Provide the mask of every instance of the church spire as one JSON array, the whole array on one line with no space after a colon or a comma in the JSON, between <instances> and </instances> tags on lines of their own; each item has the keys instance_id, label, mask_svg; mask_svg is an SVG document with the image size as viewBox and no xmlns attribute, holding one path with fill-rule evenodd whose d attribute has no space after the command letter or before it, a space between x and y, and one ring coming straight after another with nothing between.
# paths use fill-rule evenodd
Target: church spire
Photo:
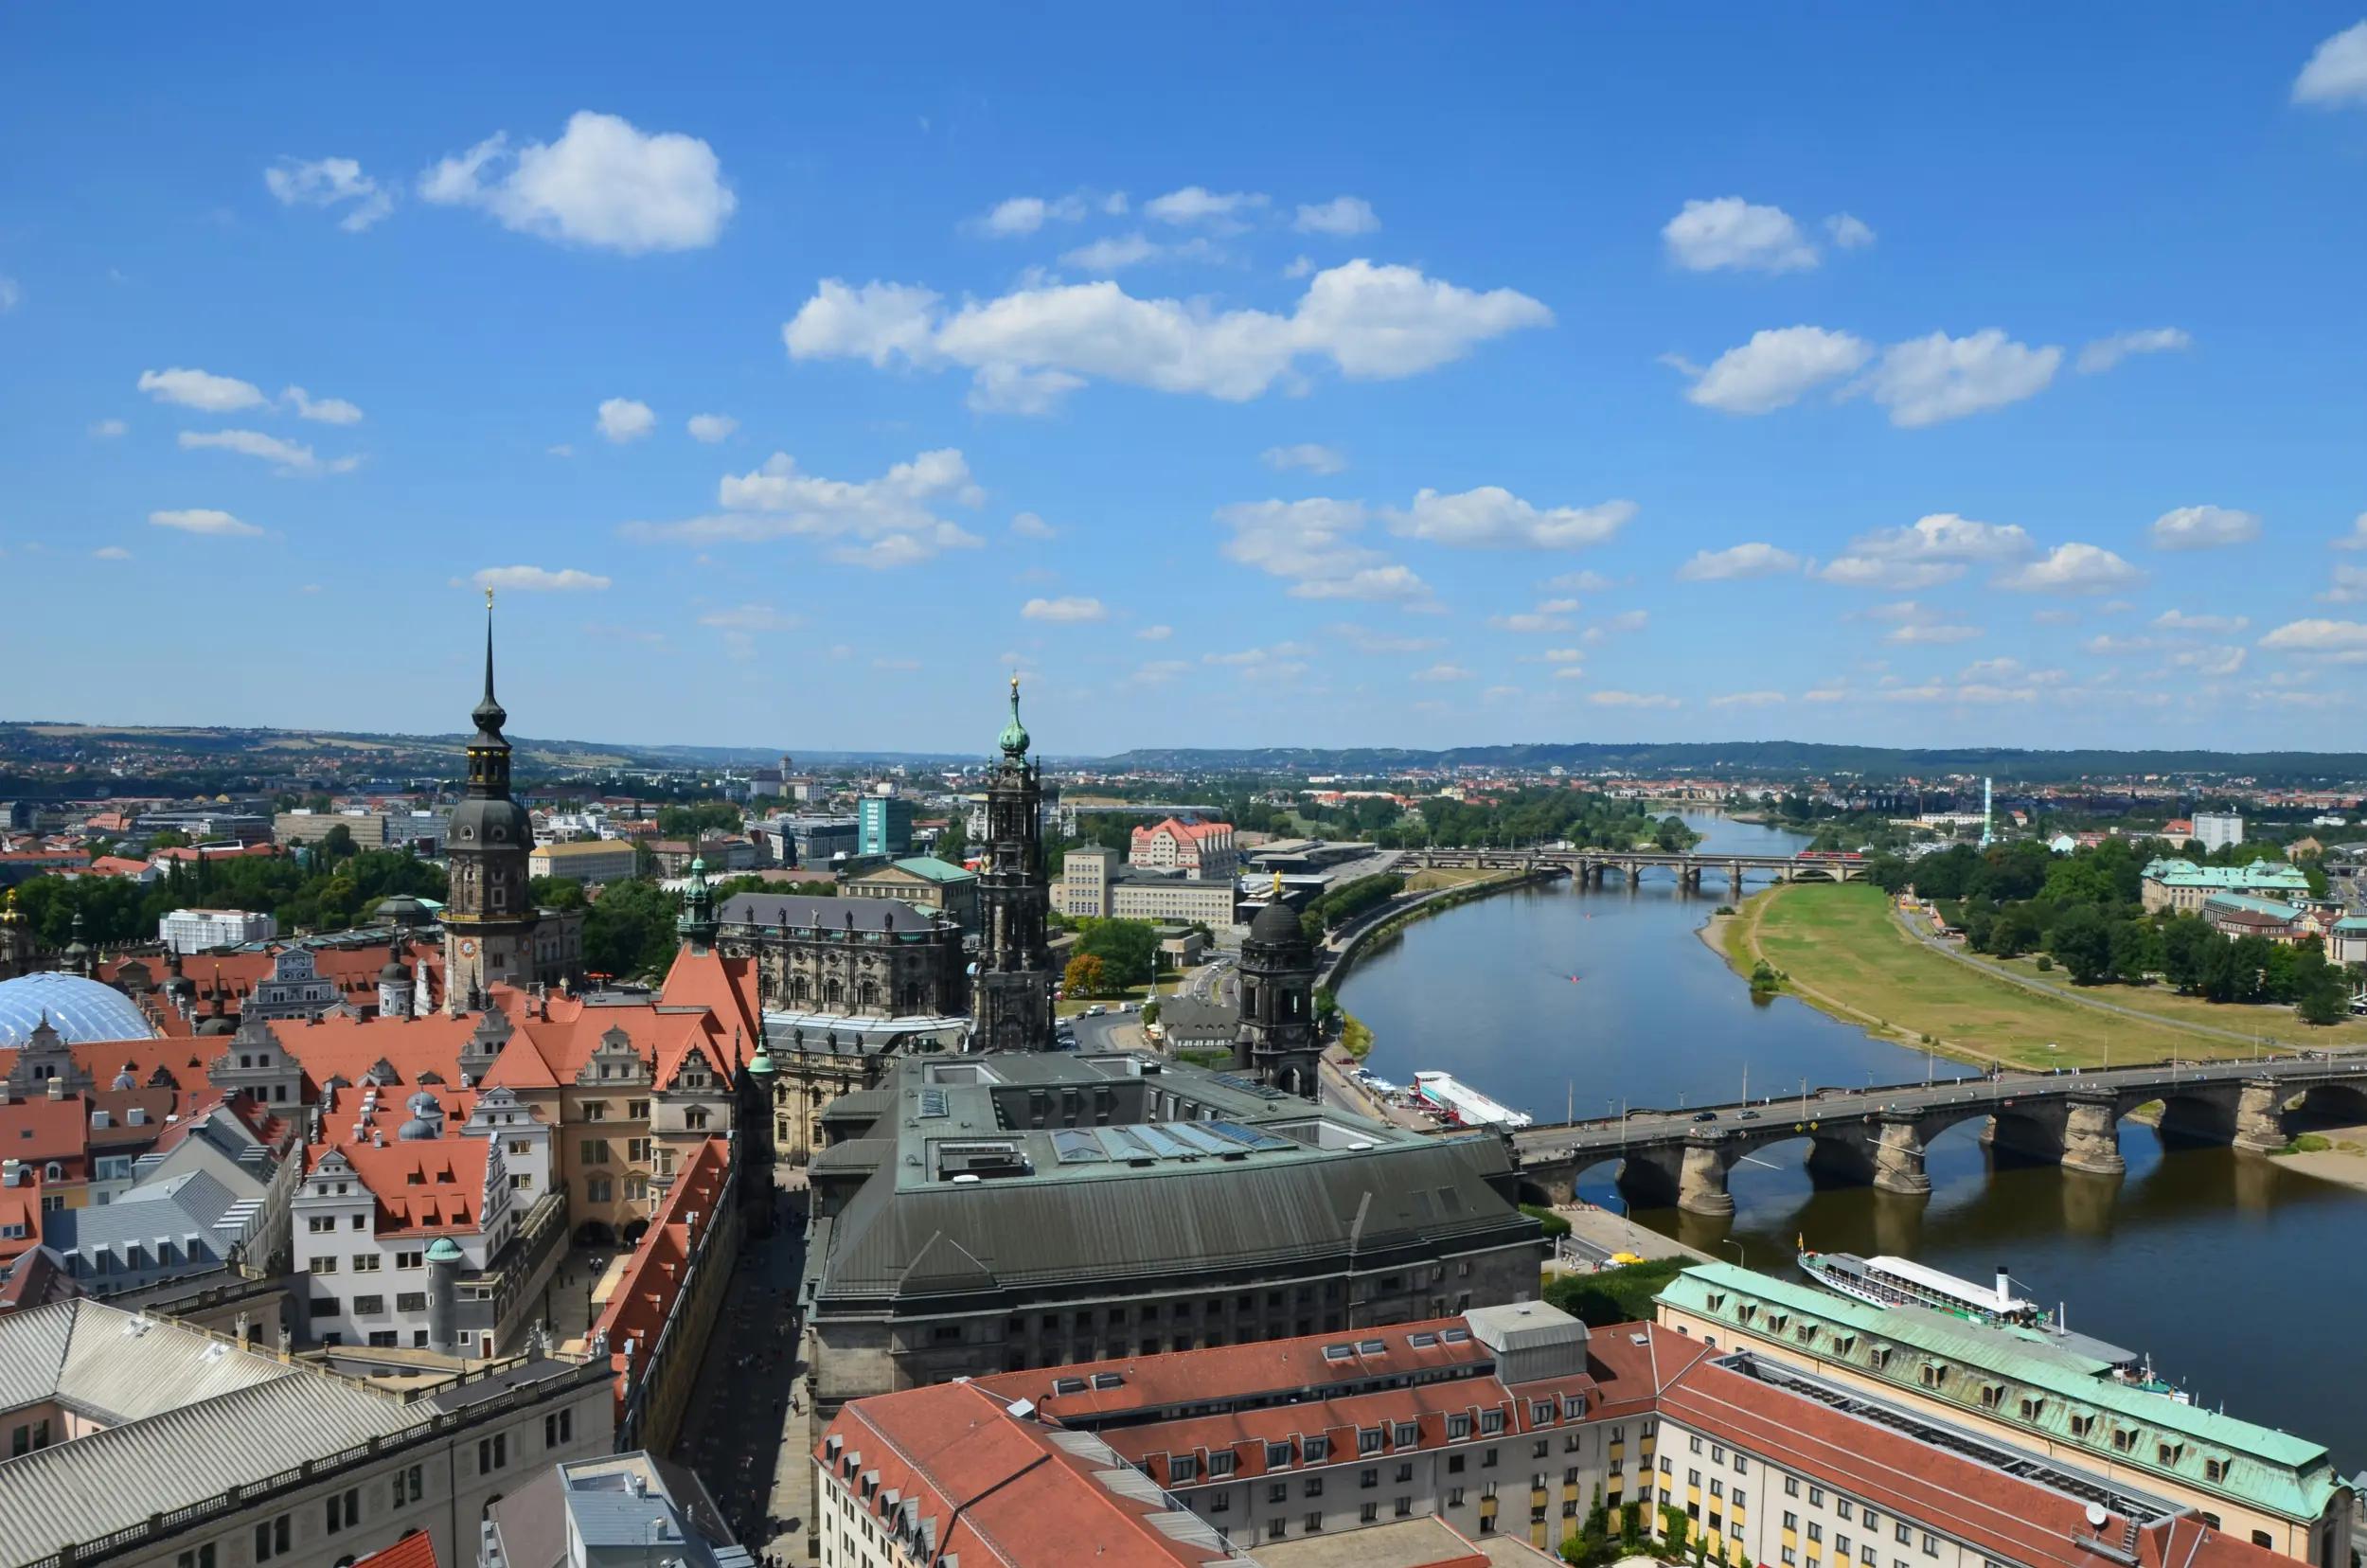
<instances>
[{"instance_id":1,"label":"church spire","mask_svg":"<svg viewBox=\"0 0 2367 1568\"><path fill-rule=\"evenodd\" d=\"M495 697L492 623L493 589L485 589L487 615L484 683L482 699L471 715L478 729L480 741L496 744L505 743L501 732L507 715Z\"/></svg>"},{"instance_id":2,"label":"church spire","mask_svg":"<svg viewBox=\"0 0 2367 1568\"><path fill-rule=\"evenodd\" d=\"M1011 717L997 739L1000 748L1006 757L1017 759L1023 757L1030 743L1030 738L1021 720L1019 710L1020 689L1020 678L1016 670L1010 678L1009 701Z\"/></svg>"}]
</instances>

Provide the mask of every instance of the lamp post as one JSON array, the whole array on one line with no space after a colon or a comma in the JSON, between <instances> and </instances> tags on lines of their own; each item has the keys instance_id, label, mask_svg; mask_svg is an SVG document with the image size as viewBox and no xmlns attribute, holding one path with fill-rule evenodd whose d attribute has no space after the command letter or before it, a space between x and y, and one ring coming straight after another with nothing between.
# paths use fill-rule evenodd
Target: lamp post
<instances>
[{"instance_id":1,"label":"lamp post","mask_svg":"<svg viewBox=\"0 0 2367 1568\"><path fill-rule=\"evenodd\" d=\"M1747 1269L1747 1259L1742 1243L1732 1236L1721 1238L1720 1245L1735 1247L1736 1253L1738 1266Z\"/></svg>"}]
</instances>

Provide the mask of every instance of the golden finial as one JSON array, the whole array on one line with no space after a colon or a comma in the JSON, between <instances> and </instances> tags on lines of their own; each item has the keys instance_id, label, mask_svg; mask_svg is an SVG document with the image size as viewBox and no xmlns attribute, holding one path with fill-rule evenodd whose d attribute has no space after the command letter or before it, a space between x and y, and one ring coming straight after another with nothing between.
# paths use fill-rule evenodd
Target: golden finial
<instances>
[{"instance_id":1,"label":"golden finial","mask_svg":"<svg viewBox=\"0 0 2367 1568\"><path fill-rule=\"evenodd\" d=\"M1020 687L1020 673L1015 669L1012 673L1010 679L1010 686L1015 697Z\"/></svg>"},{"instance_id":2,"label":"golden finial","mask_svg":"<svg viewBox=\"0 0 2367 1568\"><path fill-rule=\"evenodd\" d=\"M489 610L493 607L495 593L491 585L487 585L484 590L486 607Z\"/></svg>"}]
</instances>

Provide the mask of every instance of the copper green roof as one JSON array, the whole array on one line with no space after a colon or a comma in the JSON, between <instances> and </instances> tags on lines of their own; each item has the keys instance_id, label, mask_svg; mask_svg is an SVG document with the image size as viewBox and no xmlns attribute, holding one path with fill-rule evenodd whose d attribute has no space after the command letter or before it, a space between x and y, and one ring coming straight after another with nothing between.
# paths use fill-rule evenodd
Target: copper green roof
<instances>
[{"instance_id":1,"label":"copper green roof","mask_svg":"<svg viewBox=\"0 0 2367 1568\"><path fill-rule=\"evenodd\" d=\"M2218 1493L2287 1519L2308 1522L2322 1517L2341 1483L2324 1445L2109 1380L2099 1362L2056 1348L2030 1331L1999 1331L1922 1308L1879 1308L1813 1287L1719 1263L1686 1269L1657 1298L1682 1311L1946 1402L2093 1455L2114 1467L2171 1477L2198 1490ZM2027 1420L2019 1415L2023 1394L2037 1397L2038 1414ZM2110 1439L2115 1429L2134 1432L2131 1448L2116 1449ZM1820 1343L1802 1343L1799 1330L1811 1319ZM1993 1406L1982 1399L1988 1383L2005 1385ZM1936 1387L1922 1382L1925 1365L1941 1367ZM1910 1351L1877 1363L1877 1349ZM2084 1430L2074 1430L2074 1418L2100 1418ZM1740 1315L1745 1305L1754 1309L1752 1322Z\"/></svg>"},{"instance_id":2,"label":"copper green roof","mask_svg":"<svg viewBox=\"0 0 2367 1568\"><path fill-rule=\"evenodd\" d=\"M975 880L975 875L963 867L934 857L924 856L901 859L892 863L894 868L911 873L938 883L953 883Z\"/></svg>"},{"instance_id":3,"label":"copper green roof","mask_svg":"<svg viewBox=\"0 0 2367 1568\"><path fill-rule=\"evenodd\" d=\"M1019 677L1014 673L1010 683L1010 719L998 737L999 747L1007 757L1016 757L1023 756L1029 745L1030 738L1019 717Z\"/></svg>"}]
</instances>

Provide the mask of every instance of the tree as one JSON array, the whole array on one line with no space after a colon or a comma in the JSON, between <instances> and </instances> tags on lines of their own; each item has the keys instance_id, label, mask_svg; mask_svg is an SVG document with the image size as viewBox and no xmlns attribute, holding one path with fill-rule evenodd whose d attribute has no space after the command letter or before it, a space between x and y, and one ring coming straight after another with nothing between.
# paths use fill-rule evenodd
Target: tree
<instances>
[{"instance_id":1,"label":"tree","mask_svg":"<svg viewBox=\"0 0 2367 1568\"><path fill-rule=\"evenodd\" d=\"M584 909L587 902L583 883L575 878L531 878L528 886L528 899L536 907L562 911Z\"/></svg>"},{"instance_id":2,"label":"tree","mask_svg":"<svg viewBox=\"0 0 2367 1568\"><path fill-rule=\"evenodd\" d=\"M1158 1021L1162 1011L1162 1004L1156 997L1145 1003L1141 1010L1141 1021L1146 1027L1155 1025Z\"/></svg>"},{"instance_id":3,"label":"tree","mask_svg":"<svg viewBox=\"0 0 2367 1568\"><path fill-rule=\"evenodd\" d=\"M1070 999L1091 999L1104 994L1107 985L1106 967L1102 958L1095 954L1079 953L1069 960L1063 974L1063 994Z\"/></svg>"},{"instance_id":4,"label":"tree","mask_svg":"<svg viewBox=\"0 0 2367 1568\"><path fill-rule=\"evenodd\" d=\"M2110 976L2112 970L2111 932L2101 913L2091 904L2077 904L2059 913L2047 935L2048 953L2070 972L2075 984L2083 986L2096 985Z\"/></svg>"},{"instance_id":5,"label":"tree","mask_svg":"<svg viewBox=\"0 0 2367 1568\"><path fill-rule=\"evenodd\" d=\"M2163 969L2163 940L2161 931L2148 920L2123 918L2112 923L2110 930L2110 966L2113 976L2125 984L2144 984L2153 972Z\"/></svg>"},{"instance_id":6,"label":"tree","mask_svg":"<svg viewBox=\"0 0 2367 1568\"><path fill-rule=\"evenodd\" d=\"M584 930L585 966L592 971L622 978L655 975L670 964L679 945L675 923L679 911L678 900L652 881L628 880L607 884L586 911Z\"/></svg>"},{"instance_id":7,"label":"tree","mask_svg":"<svg viewBox=\"0 0 2367 1568\"><path fill-rule=\"evenodd\" d=\"M165 829L149 836L148 843L151 850L173 847L187 847L190 842L188 835L185 832L173 829Z\"/></svg>"},{"instance_id":8,"label":"tree","mask_svg":"<svg viewBox=\"0 0 2367 1568\"><path fill-rule=\"evenodd\" d=\"M1148 984L1153 979L1158 939L1154 925L1145 920L1102 918L1083 921L1076 952L1101 959L1105 984L1112 989Z\"/></svg>"},{"instance_id":9,"label":"tree","mask_svg":"<svg viewBox=\"0 0 2367 1568\"><path fill-rule=\"evenodd\" d=\"M349 826L341 823L331 827L319 841L319 848L324 859L334 861L348 859L359 851Z\"/></svg>"},{"instance_id":10,"label":"tree","mask_svg":"<svg viewBox=\"0 0 2367 1568\"><path fill-rule=\"evenodd\" d=\"M2297 965L2295 1008L2302 1022L2314 1025L2337 1025L2349 1016L2351 987L2342 970L2325 960L2321 950L2305 949Z\"/></svg>"},{"instance_id":11,"label":"tree","mask_svg":"<svg viewBox=\"0 0 2367 1568\"><path fill-rule=\"evenodd\" d=\"M2189 914L2175 916L2160 928L2163 973L2182 993L2199 990L2212 948L2221 944L2218 935L2198 917Z\"/></svg>"},{"instance_id":12,"label":"tree","mask_svg":"<svg viewBox=\"0 0 2367 1568\"><path fill-rule=\"evenodd\" d=\"M937 857L959 865L968 854L967 824L962 815L956 811L940 830L933 846L933 851Z\"/></svg>"}]
</instances>

